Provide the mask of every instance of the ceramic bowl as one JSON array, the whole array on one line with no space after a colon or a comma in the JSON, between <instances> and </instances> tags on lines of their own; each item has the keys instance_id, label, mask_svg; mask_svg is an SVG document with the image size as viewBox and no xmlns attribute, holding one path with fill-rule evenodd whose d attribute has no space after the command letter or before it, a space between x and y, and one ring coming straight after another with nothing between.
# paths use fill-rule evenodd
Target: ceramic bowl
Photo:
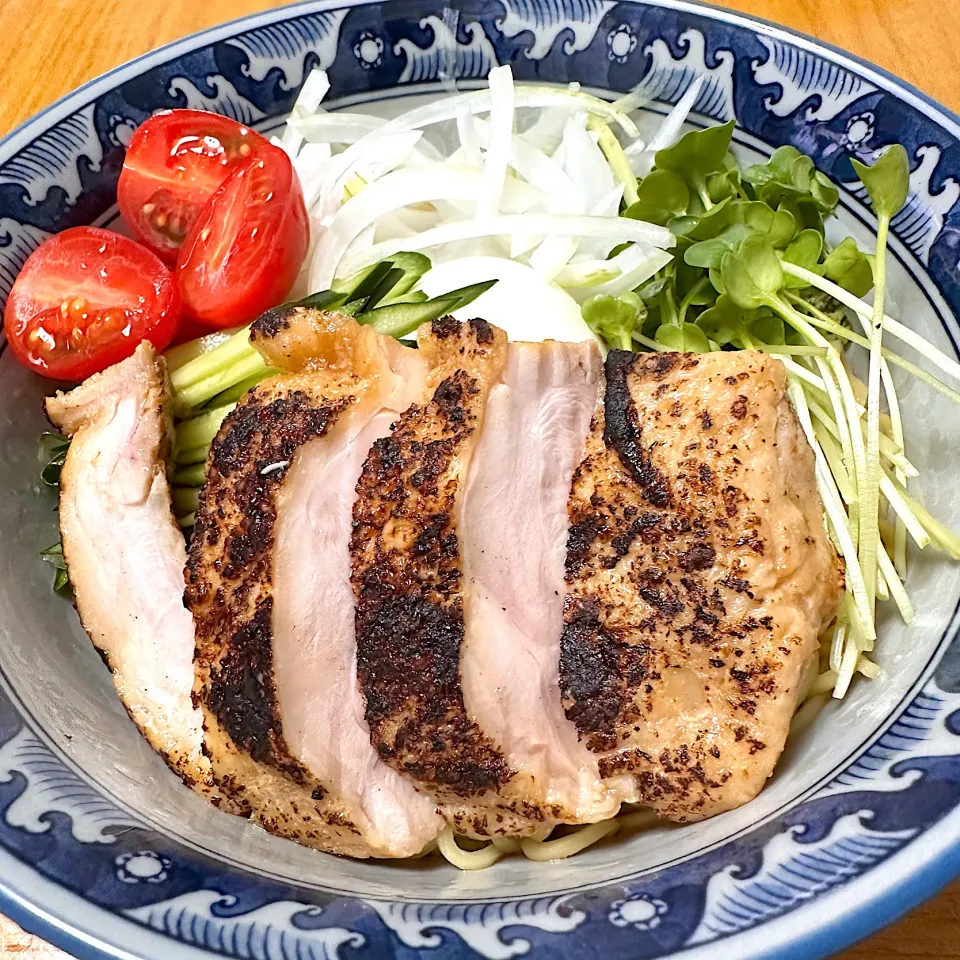
<instances>
[{"instance_id":1,"label":"ceramic bowl","mask_svg":"<svg viewBox=\"0 0 960 960\"><path fill-rule=\"evenodd\" d=\"M480 873L462 874L438 859L406 864L347 861L298 847L214 810L179 784L130 723L71 606L54 595L37 551L57 540L53 495L39 484L37 443L45 384L19 367L0 342L0 910L78 956L173 960L211 955L262 960L387 957L445 960L527 958L816 957L840 948L897 916L960 872L960 680L957 567L925 555L914 559L908 584L921 614L910 628L886 616L876 654L882 675L828 706L811 727L793 737L771 783L751 805L698 825L660 828L597 846L570 861L540 865L512 858ZM311 67L330 71L330 105L386 113L450 88L480 85L491 66L510 62L518 81L569 82L614 95L639 86L650 98L650 124L700 76L705 78L692 123L737 120L736 147L747 158L767 157L778 144L794 143L841 185L840 231L870 245L875 224L850 165L851 156L869 160L887 143L903 142L913 166L911 199L893 223L891 288L899 316L954 356L960 300L960 125L955 117L905 84L849 56L770 25L680 0L462 0L450 7L427 0L356 1L349 4L307 3L224 25L143 56L67 96L0 142L0 304L29 251L47 235L75 223L111 224L123 147L137 124L159 108L191 106L220 112L266 130L277 129ZM901 394L912 459L925 469L916 493L943 519L960 526L955 459L958 415L940 395L905 381Z\"/></svg>"}]
</instances>

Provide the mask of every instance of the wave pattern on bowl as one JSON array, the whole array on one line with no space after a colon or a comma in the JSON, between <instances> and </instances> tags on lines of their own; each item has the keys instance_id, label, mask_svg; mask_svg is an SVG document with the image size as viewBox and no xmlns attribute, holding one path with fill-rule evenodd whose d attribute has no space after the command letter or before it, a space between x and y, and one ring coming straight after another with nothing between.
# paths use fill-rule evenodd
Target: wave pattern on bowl
<instances>
[{"instance_id":1,"label":"wave pattern on bowl","mask_svg":"<svg viewBox=\"0 0 960 960\"><path fill-rule=\"evenodd\" d=\"M28 876L41 875L83 897L88 907L131 922L118 944L145 957L175 957L178 943L237 958L338 958L363 949L376 956L512 958L595 955L655 958L729 937L731 956L747 951L746 933L841 893L944 822L960 804L960 673L952 635L944 635L945 660L857 755L817 789L740 835L659 870L623 865L628 878L546 897L473 897L469 883L451 883L449 900L343 896L260 877L188 848L132 812L73 764L5 687L0 693L0 842ZM519 80L568 82L620 92L637 87L649 97L675 103L698 75L705 78L695 112L714 121L735 118L744 131L766 144L793 143L858 197L849 158L870 161L887 142L904 142L914 167L911 198L893 228L954 314L960 306L960 145L954 120L882 77L788 35L756 29L740 18L676 4L598 0L483 0L455 8L424 0L415 4L364 2L352 7L278 11L242 21L233 35L191 39L76 93L70 102L0 143L0 304L29 251L51 232L110 213L124 145L134 127L157 108L190 106L221 112L249 123L266 122L287 112L306 73L316 65L329 70L333 98L371 101L405 86L481 78L497 63L511 62ZM796 937L810 926L798 920Z\"/></svg>"}]
</instances>

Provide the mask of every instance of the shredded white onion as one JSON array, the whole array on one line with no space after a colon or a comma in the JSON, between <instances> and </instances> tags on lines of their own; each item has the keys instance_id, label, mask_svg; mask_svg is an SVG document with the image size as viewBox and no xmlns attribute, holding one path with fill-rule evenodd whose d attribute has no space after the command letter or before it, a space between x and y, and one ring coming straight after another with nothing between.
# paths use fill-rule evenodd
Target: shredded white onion
<instances>
[{"instance_id":1,"label":"shredded white onion","mask_svg":"<svg viewBox=\"0 0 960 960\"><path fill-rule=\"evenodd\" d=\"M368 185L344 204L331 219L322 235L313 258L310 277L314 289L321 290L329 288L336 275L341 260L355 238L385 213L407 206L441 200L455 200L470 201L478 196L482 183L482 174L472 171L405 169L395 171Z\"/></svg>"},{"instance_id":2,"label":"shredded white onion","mask_svg":"<svg viewBox=\"0 0 960 960\"><path fill-rule=\"evenodd\" d=\"M587 115L579 111L569 119L564 129L563 139L564 153L564 167L569 177L581 189L586 210L595 208L614 192L617 186L611 167L599 147L595 136L587 131Z\"/></svg>"},{"instance_id":3,"label":"shredded white onion","mask_svg":"<svg viewBox=\"0 0 960 960\"><path fill-rule=\"evenodd\" d=\"M646 176L652 168L656 152L669 146L675 142L699 95L705 79L701 76L696 78L663 121L647 145L637 144L628 146L625 151L630 160L634 173L641 177Z\"/></svg>"},{"instance_id":4,"label":"shredded white onion","mask_svg":"<svg viewBox=\"0 0 960 960\"><path fill-rule=\"evenodd\" d=\"M477 217L486 218L496 215L499 211L511 150L515 112L515 93L510 66L502 66L491 70L488 79L491 104L487 149L484 165L482 189L477 206Z\"/></svg>"},{"instance_id":5,"label":"shredded white onion","mask_svg":"<svg viewBox=\"0 0 960 960\"><path fill-rule=\"evenodd\" d=\"M371 264L394 255L404 250L424 250L461 240L492 236L509 236L518 232L553 233L573 236L606 238L613 234L612 243L640 242L661 246L667 245L660 233L662 229L644 222L618 218L617 224L601 217L536 214L525 214L495 217L485 221L463 220L445 224L403 241L386 241L375 245L361 256L342 261L342 275L350 275Z\"/></svg>"},{"instance_id":6,"label":"shredded white onion","mask_svg":"<svg viewBox=\"0 0 960 960\"><path fill-rule=\"evenodd\" d=\"M310 261L302 276L313 292L378 260L408 250L429 250L440 261L483 253L506 255L583 299L593 293L621 293L651 276L669 259L661 252L676 243L668 230L619 217L625 189L630 200L637 194L627 165L643 146L628 110L636 108L636 95L613 104L581 91L576 83L563 88L515 84L509 65L491 70L488 89L449 95L387 121L357 113L324 111L320 106L330 86L323 71L314 71L305 83L280 142L290 152L303 185L312 231ZM684 121L689 94L675 109L655 139L659 143ZM615 245L637 244L603 265Z\"/></svg>"},{"instance_id":7,"label":"shredded white onion","mask_svg":"<svg viewBox=\"0 0 960 960\"><path fill-rule=\"evenodd\" d=\"M663 250L651 250L638 244L628 248L621 253L607 261L594 261L598 263L613 263L618 261L619 274L599 283L580 286L573 284L567 287L569 293L576 299L581 301L590 296L599 295L618 296L643 284L671 262L673 255Z\"/></svg>"},{"instance_id":8,"label":"shredded white onion","mask_svg":"<svg viewBox=\"0 0 960 960\"><path fill-rule=\"evenodd\" d=\"M303 137L296 124L298 117L316 113L320 108L320 104L330 90L330 83L326 73L322 71L313 71L306 79L301 89L291 117L292 122L288 122L280 139L282 148L294 159L298 156L303 141Z\"/></svg>"}]
</instances>

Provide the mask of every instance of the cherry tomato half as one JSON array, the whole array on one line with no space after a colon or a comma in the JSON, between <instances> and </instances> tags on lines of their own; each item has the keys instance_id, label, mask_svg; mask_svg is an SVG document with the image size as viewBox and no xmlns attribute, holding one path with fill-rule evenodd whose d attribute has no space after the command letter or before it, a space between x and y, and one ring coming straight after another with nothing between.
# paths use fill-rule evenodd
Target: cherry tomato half
<instances>
[{"instance_id":1,"label":"cherry tomato half","mask_svg":"<svg viewBox=\"0 0 960 960\"><path fill-rule=\"evenodd\" d=\"M258 133L229 118L202 111L179 109L160 113L148 119L137 128L128 146L118 185L118 202L121 212L138 239L168 263L174 264L181 245L204 205L235 167L269 147L268 141Z\"/></svg>"},{"instance_id":2,"label":"cherry tomato half","mask_svg":"<svg viewBox=\"0 0 960 960\"><path fill-rule=\"evenodd\" d=\"M309 226L300 182L286 153L270 145L269 150L237 167L227 178L202 211L182 247L177 266L177 277L186 314L209 327L224 328L247 322L283 301L293 284L308 248Z\"/></svg>"},{"instance_id":3,"label":"cherry tomato half","mask_svg":"<svg viewBox=\"0 0 960 960\"><path fill-rule=\"evenodd\" d=\"M42 376L78 382L133 354L140 341L149 339L159 351L165 349L174 337L181 317L181 300L172 273L153 253L129 238L97 227L73 227L46 240L28 257L13 286L4 310L4 328L15 358Z\"/></svg>"}]
</instances>

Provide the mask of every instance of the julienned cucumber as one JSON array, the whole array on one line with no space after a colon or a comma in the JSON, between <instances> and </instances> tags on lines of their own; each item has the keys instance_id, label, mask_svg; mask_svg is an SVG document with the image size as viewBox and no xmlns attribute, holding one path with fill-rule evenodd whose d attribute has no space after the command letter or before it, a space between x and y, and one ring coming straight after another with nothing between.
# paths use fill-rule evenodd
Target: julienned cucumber
<instances>
[{"instance_id":1,"label":"julienned cucumber","mask_svg":"<svg viewBox=\"0 0 960 960\"><path fill-rule=\"evenodd\" d=\"M463 287L438 297L420 302L402 302L379 307L357 318L359 322L371 325L379 333L397 338L407 336L423 324L453 312L471 303L495 284L497 280L490 280Z\"/></svg>"},{"instance_id":2,"label":"julienned cucumber","mask_svg":"<svg viewBox=\"0 0 960 960\"><path fill-rule=\"evenodd\" d=\"M458 298L454 296L433 299L418 303L398 303L378 308L358 318L361 323L371 326L379 333L397 338L407 336L424 323L440 317L454 310L458 305Z\"/></svg>"},{"instance_id":3,"label":"julienned cucumber","mask_svg":"<svg viewBox=\"0 0 960 960\"><path fill-rule=\"evenodd\" d=\"M349 278L333 281L332 291L347 295L350 300L356 299L361 293L361 287L370 276L383 268L400 270L402 273L390 292L390 296L398 298L410 291L422 277L432 266L430 259L422 254L414 252L402 252L395 255L388 261L383 261L366 268Z\"/></svg>"}]
</instances>

